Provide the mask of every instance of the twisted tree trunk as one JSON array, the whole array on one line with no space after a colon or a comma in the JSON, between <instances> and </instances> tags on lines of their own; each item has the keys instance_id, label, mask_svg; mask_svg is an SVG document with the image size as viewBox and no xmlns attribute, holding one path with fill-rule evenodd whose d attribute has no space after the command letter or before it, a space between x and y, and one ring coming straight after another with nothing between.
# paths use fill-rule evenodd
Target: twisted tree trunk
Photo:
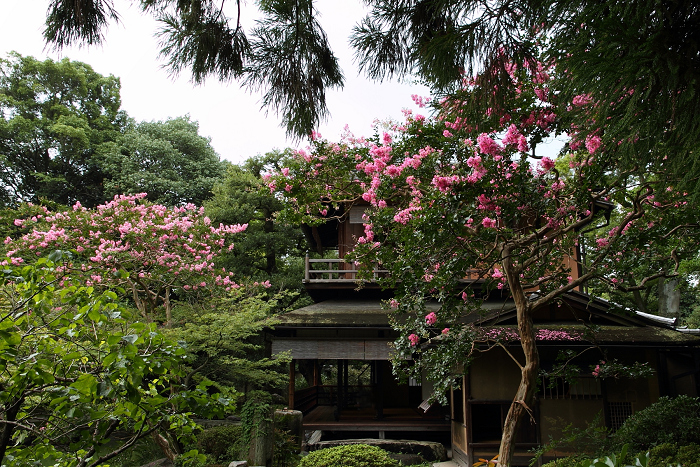
<instances>
[{"instance_id":1,"label":"twisted tree trunk","mask_svg":"<svg viewBox=\"0 0 700 467\"><path fill-rule=\"evenodd\" d=\"M525 363L521 367L521 380L515 396L508 412L504 423L498 459L500 466L510 466L515 449L515 438L518 426L525 414L533 416L532 410L534 406L539 368L539 357L536 345L536 336L531 315L531 306L520 281L520 270L512 261L509 250L505 249L503 253L503 265L505 274L508 279L510 290L515 302L519 335L525 359Z\"/></svg>"}]
</instances>

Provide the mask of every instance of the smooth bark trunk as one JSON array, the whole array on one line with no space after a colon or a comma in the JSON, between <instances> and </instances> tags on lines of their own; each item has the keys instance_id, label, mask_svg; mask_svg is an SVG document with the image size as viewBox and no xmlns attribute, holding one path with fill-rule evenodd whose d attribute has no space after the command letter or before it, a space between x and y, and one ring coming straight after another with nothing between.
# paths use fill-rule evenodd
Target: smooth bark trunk
<instances>
[{"instance_id":1,"label":"smooth bark trunk","mask_svg":"<svg viewBox=\"0 0 700 467\"><path fill-rule=\"evenodd\" d=\"M504 250L503 255L503 266L516 307L518 330L525 361L521 368L521 380L514 398L506 417L503 428L498 460L500 466L510 466L514 454L517 429L524 416L534 416L533 409L536 397L537 378L539 371L539 357L536 344L536 336L531 315L531 306L520 281L520 272L511 260L509 250Z\"/></svg>"}]
</instances>

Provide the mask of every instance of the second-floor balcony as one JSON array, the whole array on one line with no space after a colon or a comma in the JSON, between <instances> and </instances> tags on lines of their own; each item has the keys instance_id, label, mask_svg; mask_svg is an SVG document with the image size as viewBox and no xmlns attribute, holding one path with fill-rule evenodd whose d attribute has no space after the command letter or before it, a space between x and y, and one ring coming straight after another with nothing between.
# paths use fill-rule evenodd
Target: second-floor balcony
<instances>
[{"instance_id":1,"label":"second-floor balcony","mask_svg":"<svg viewBox=\"0 0 700 467\"><path fill-rule=\"evenodd\" d=\"M353 284L361 280L358 276L359 270L356 263L347 261L341 258L319 259L312 259L307 255L305 262L305 273L304 282L307 284ZM388 271L376 266L372 272L369 282L374 282L382 277L386 277Z\"/></svg>"}]
</instances>

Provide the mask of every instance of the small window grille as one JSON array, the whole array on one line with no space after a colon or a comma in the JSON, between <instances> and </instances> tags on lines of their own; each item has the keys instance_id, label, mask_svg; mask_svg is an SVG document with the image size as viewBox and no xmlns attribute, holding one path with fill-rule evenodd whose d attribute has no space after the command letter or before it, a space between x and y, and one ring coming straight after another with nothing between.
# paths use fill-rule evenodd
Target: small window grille
<instances>
[{"instance_id":1,"label":"small window grille","mask_svg":"<svg viewBox=\"0 0 700 467\"><path fill-rule=\"evenodd\" d=\"M618 430L626 420L628 418L632 415L632 402L608 402L608 412L610 428L614 431Z\"/></svg>"},{"instance_id":2,"label":"small window grille","mask_svg":"<svg viewBox=\"0 0 700 467\"><path fill-rule=\"evenodd\" d=\"M589 376L581 375L572 382L568 382L563 378L559 377L555 378L542 377L539 388L539 396L544 399L598 399L602 398L602 393L600 380Z\"/></svg>"},{"instance_id":3,"label":"small window grille","mask_svg":"<svg viewBox=\"0 0 700 467\"><path fill-rule=\"evenodd\" d=\"M408 382L410 387L414 387L421 386L421 381L422 380L411 377L410 376Z\"/></svg>"}]
</instances>

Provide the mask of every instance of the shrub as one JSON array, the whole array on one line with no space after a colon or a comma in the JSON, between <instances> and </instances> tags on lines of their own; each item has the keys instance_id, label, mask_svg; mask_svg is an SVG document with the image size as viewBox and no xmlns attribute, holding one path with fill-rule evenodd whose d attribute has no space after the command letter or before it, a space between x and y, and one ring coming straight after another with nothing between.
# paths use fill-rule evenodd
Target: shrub
<instances>
[{"instance_id":1,"label":"shrub","mask_svg":"<svg viewBox=\"0 0 700 467\"><path fill-rule=\"evenodd\" d=\"M197 435L197 447L200 452L207 454L217 461L235 460L230 456L236 457L243 450L242 441L243 427L236 425L223 425L206 429L201 432Z\"/></svg>"},{"instance_id":2,"label":"shrub","mask_svg":"<svg viewBox=\"0 0 700 467\"><path fill-rule=\"evenodd\" d=\"M631 452L646 451L655 446L665 443L676 443L680 445L687 445L693 443L700 443L700 399L686 396L679 396L675 398L662 397L655 403L629 417L618 431L612 437L612 447L608 450L617 450L628 443Z\"/></svg>"},{"instance_id":3,"label":"shrub","mask_svg":"<svg viewBox=\"0 0 700 467\"><path fill-rule=\"evenodd\" d=\"M566 457L562 458L559 458L542 465L544 467L574 467L577 465L578 461L576 457Z\"/></svg>"},{"instance_id":4,"label":"shrub","mask_svg":"<svg viewBox=\"0 0 700 467\"><path fill-rule=\"evenodd\" d=\"M676 443L664 443L655 447L650 450L650 460L649 467L663 467L680 465L684 467L700 467L700 445L696 444L691 444L679 447Z\"/></svg>"},{"instance_id":5,"label":"shrub","mask_svg":"<svg viewBox=\"0 0 700 467\"><path fill-rule=\"evenodd\" d=\"M399 462L389 457L389 454L384 450L378 447L360 444L335 447L312 452L307 456L303 458L298 467L400 467Z\"/></svg>"}]
</instances>

